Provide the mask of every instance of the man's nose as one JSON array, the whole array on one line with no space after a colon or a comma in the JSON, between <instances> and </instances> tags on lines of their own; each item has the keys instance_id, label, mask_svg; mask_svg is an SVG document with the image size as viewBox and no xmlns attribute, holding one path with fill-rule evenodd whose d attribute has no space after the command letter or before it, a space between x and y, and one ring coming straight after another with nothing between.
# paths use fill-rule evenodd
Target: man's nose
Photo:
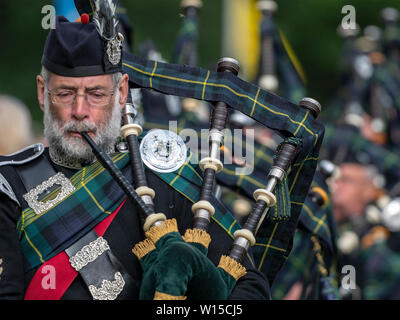
<instances>
[{"instance_id":1,"label":"man's nose","mask_svg":"<svg viewBox=\"0 0 400 320\"><path fill-rule=\"evenodd\" d=\"M74 103L72 109L72 115L75 119L80 120L82 120L88 118L90 114L90 107L86 99L84 94L79 94L81 95L77 95Z\"/></svg>"}]
</instances>

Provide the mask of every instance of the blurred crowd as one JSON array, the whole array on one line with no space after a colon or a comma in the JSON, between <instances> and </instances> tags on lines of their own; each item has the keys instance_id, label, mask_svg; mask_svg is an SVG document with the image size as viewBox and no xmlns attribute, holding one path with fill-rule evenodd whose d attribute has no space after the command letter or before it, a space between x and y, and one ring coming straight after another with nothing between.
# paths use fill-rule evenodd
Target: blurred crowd
<instances>
[{"instance_id":1,"label":"blurred crowd","mask_svg":"<svg viewBox=\"0 0 400 320\"><path fill-rule=\"evenodd\" d=\"M395 8L383 8L380 13L381 25L358 26L354 29L344 29L339 25L338 34L343 40L340 76L340 85L331 102L325 105L333 116L324 123L326 130L320 154L319 170L324 173L328 198L323 206L330 207L328 214L332 216L331 234L334 248L332 260L320 274L329 278L330 287L325 286L326 282L319 283L323 291L315 292L315 284L309 271L313 257L302 261L299 259L307 254L307 236L297 232L294 247L281 276L283 284L287 281L286 286L279 285L274 292L277 298L300 299L304 298L321 299L396 299L400 299L400 275L398 266L400 262L400 238L399 149L399 103L400 31L398 23L399 13Z\"/></svg>"},{"instance_id":2,"label":"blurred crowd","mask_svg":"<svg viewBox=\"0 0 400 320\"><path fill-rule=\"evenodd\" d=\"M292 250L272 287L273 299L400 299L400 62L400 35L399 12L392 8L384 8L380 13L382 24L362 26L349 30L338 28L338 35L343 41L340 87L332 95L332 101L323 103L322 108L328 110L331 117L325 123L325 135L313 184L302 210ZM274 21L274 16L279 14L279 7L272 0L257 1L257 9L261 12L259 69L254 84L297 103L307 94L301 68L295 60L286 39ZM234 179L232 183L220 183L216 193L241 223L250 211L253 203L252 190L265 183L265 166L271 164L275 149L281 139L249 118L234 111L229 116L231 129L241 128L244 135L254 133L252 174L233 179L228 166L219 176L219 182ZM163 95L150 90L132 89L133 98L141 114L140 121L147 130L156 127L168 127L168 120L177 120L179 130L189 128L199 130L208 126L209 107L205 102ZM0 100L0 155L10 154L39 140L33 135L31 117L28 109L17 98L1 95ZM182 1L182 27L177 37L171 62L198 66L198 23L202 4L201 0ZM139 54L147 59L164 61L152 40L139 45ZM126 11L120 10L120 29L127 37L127 51L134 46L130 41L134 22L130 22ZM221 152L226 157L231 157L234 169L248 165L227 146ZM243 146L245 154L252 151Z\"/></svg>"}]
</instances>

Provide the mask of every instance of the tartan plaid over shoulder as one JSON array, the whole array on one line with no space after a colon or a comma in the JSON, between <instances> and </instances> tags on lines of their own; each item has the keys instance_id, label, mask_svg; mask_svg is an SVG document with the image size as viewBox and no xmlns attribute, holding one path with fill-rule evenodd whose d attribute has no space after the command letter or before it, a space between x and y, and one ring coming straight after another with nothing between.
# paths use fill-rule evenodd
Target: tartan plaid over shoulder
<instances>
[{"instance_id":1,"label":"tartan plaid over shoulder","mask_svg":"<svg viewBox=\"0 0 400 320\"><path fill-rule=\"evenodd\" d=\"M136 87L151 88L162 93L214 102L220 101L225 102L228 106L245 114L283 136L300 138L302 142L302 148L296 158L287 180L292 207L290 220L284 222L268 223L260 229L261 235L258 240L258 246L254 248L254 254L260 256L260 268L268 277L271 282L288 256L292 247L293 238L301 210L313 178L316 169L320 148L324 134L324 126L312 117L308 111L283 98L270 93L227 72L213 72L205 69L146 60L127 53L123 62L124 71L129 75L131 83Z\"/></svg>"},{"instance_id":2,"label":"tartan plaid over shoulder","mask_svg":"<svg viewBox=\"0 0 400 320\"><path fill-rule=\"evenodd\" d=\"M17 225L17 230L22 250L27 262L26 267L28 271L40 265L68 247L92 229L100 222L112 213L122 202L126 196L122 190L107 171L103 168L99 162L83 168L69 179L75 190L63 199L44 212L36 214L32 208L28 207L23 210ZM133 181L128 165L130 157L125 154L117 153L112 158L118 168L123 171L129 181ZM60 186L39 201L47 201L54 198L61 190Z\"/></svg>"}]
</instances>

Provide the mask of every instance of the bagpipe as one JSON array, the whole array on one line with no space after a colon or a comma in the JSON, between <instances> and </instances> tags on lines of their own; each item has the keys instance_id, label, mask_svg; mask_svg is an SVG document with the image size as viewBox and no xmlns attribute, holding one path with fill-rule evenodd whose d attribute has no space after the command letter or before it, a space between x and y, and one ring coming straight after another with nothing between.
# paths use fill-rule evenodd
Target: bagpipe
<instances>
[{"instance_id":1,"label":"bagpipe","mask_svg":"<svg viewBox=\"0 0 400 320\"><path fill-rule=\"evenodd\" d=\"M198 29L198 18L199 12L202 6L202 0L185 0L181 2L181 7L184 16L181 28L176 42L174 48L172 56L172 60L174 63L190 65L191 66L196 66L198 63L198 53L197 46L199 34Z\"/></svg>"},{"instance_id":2,"label":"bagpipe","mask_svg":"<svg viewBox=\"0 0 400 320\"><path fill-rule=\"evenodd\" d=\"M241 262L251 246L255 244L257 231L265 218L270 218L274 225L274 233L291 233L279 223L289 219L289 214L294 214L289 225L293 228L315 171L324 132L323 126L315 119L322 109L318 102L310 98L304 98L298 106L287 100L263 90L237 77L239 70L239 63L230 57L219 60L216 72L200 68L165 63L142 59L124 51L123 65L124 71L129 75L131 86L135 88L149 88L163 93L207 101L213 105L209 135L209 154L198 163L203 173L203 183L198 201L191 207L194 214L193 228L187 230L183 237L178 231L176 219L167 219L163 213L156 213L152 200L156 195L155 191L148 187L140 151L138 138L142 132L142 127L135 122L135 107L128 103L125 107L121 135L128 143L134 179L134 188L125 178L105 152L99 149L87 134L81 133L91 147L99 162L106 168L132 201L138 204L141 209L141 219L146 239L135 245L132 251L139 258L143 271L140 299L227 299L232 291L236 283L246 272ZM235 232L232 247L226 255L222 255L217 268L207 257L207 247L212 240L207 230L215 210L212 201L216 174L222 170L223 165L218 156L220 148L223 143L223 133L228 117L228 107L241 112L282 135L284 139L276 151L273 164L268 173L268 182L266 188L257 189L254 193L256 203L243 228ZM94 19L108 19L108 25L116 25L115 16L112 12L112 1L95 1L97 9L107 8L106 14L93 13ZM291 200L297 204L291 210L289 198L290 193L296 196ZM275 193L278 187L286 197L276 198ZM82 1L74 1L81 4L77 8L82 8ZM268 210L274 206L274 213Z\"/></svg>"},{"instance_id":3,"label":"bagpipe","mask_svg":"<svg viewBox=\"0 0 400 320\"><path fill-rule=\"evenodd\" d=\"M278 6L276 2L272 0L258 0L256 5L262 16L260 23L260 54L258 72L256 80L258 86L295 102L300 101L302 97L306 94L305 86L306 78L304 71L300 63L283 32L279 27L274 20L274 16L278 10Z\"/></svg>"},{"instance_id":4,"label":"bagpipe","mask_svg":"<svg viewBox=\"0 0 400 320\"><path fill-rule=\"evenodd\" d=\"M263 16L262 21L260 26L261 36L261 49L259 73L258 79L257 81L259 86L266 90L273 92L277 92L279 84L276 72L276 65L275 48L274 38L275 28L272 17L274 13L277 9L277 4L273 1L258 1L257 4L258 9L260 10Z\"/></svg>"}]
</instances>

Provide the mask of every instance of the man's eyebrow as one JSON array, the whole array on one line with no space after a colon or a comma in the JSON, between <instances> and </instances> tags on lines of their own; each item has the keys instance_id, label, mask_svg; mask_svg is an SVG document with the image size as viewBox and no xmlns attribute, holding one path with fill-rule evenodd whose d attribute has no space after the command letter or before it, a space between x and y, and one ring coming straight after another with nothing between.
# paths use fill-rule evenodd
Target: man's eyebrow
<instances>
[{"instance_id":1,"label":"man's eyebrow","mask_svg":"<svg viewBox=\"0 0 400 320\"><path fill-rule=\"evenodd\" d=\"M86 87L84 88L88 91L99 90L103 90L107 89L107 87L99 85L91 87Z\"/></svg>"},{"instance_id":2,"label":"man's eyebrow","mask_svg":"<svg viewBox=\"0 0 400 320\"><path fill-rule=\"evenodd\" d=\"M56 88L58 89L73 90L77 91L78 89L78 87L69 85L61 85ZM88 91L107 89L105 86L97 85L96 86L90 87L85 87L85 90Z\"/></svg>"},{"instance_id":3,"label":"man's eyebrow","mask_svg":"<svg viewBox=\"0 0 400 320\"><path fill-rule=\"evenodd\" d=\"M60 89L73 90L77 90L77 87L75 86L63 85L59 85L61 86L57 86L56 89Z\"/></svg>"}]
</instances>

